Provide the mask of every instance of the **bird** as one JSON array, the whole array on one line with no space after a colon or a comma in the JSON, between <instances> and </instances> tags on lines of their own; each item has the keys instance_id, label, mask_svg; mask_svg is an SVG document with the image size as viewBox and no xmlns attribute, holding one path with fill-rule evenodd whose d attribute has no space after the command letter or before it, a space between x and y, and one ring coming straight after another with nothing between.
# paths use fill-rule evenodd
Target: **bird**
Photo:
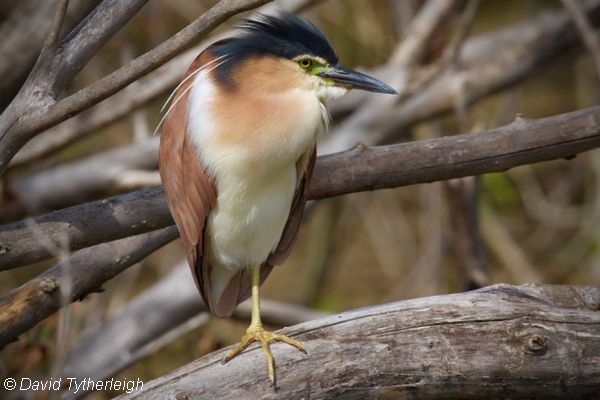
<instances>
[{"instance_id":1,"label":"bird","mask_svg":"<svg viewBox=\"0 0 600 400\"><path fill-rule=\"evenodd\" d=\"M254 342L260 345L266 359L269 379L276 386L274 359L268 344L273 341L283 342L305 352L303 345L294 339L266 330L261 322L259 288L275 266L282 264L292 250L301 222L315 163L317 137L326 130L330 117L324 102L344 96L351 88L396 95L395 90L380 80L339 64L337 55L324 34L310 22L285 11L272 15L263 15L243 21L233 36L216 42L204 49L191 64L182 80L165 104L169 105L160 124L159 170L168 206L178 229L195 283L209 311L217 317L229 317L239 303L249 298L252 302L251 322L239 345L226 355L222 362L228 362Z\"/></svg>"}]
</instances>

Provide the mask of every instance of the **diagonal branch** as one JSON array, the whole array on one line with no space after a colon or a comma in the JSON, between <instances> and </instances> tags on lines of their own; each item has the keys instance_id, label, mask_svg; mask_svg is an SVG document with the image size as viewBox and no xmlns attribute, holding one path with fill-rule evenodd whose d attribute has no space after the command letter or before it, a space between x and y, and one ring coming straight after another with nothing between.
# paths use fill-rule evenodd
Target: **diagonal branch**
<instances>
[{"instance_id":1,"label":"diagonal branch","mask_svg":"<svg viewBox=\"0 0 600 400\"><path fill-rule=\"evenodd\" d=\"M0 175L6 169L8 162L19 148L33 136L18 130L19 125L28 118L38 118L46 113L48 108L52 105L59 94L75 75L110 37L114 35L148 0L103 0L62 42L56 49L47 49L39 57L31 73L17 95L0 116Z\"/></svg>"},{"instance_id":2,"label":"diagonal branch","mask_svg":"<svg viewBox=\"0 0 600 400\"><path fill-rule=\"evenodd\" d=\"M350 151L319 157L309 191L312 200L355 192L409 185L506 170L515 166L556 159L566 158L600 146L600 106L535 120L519 117L511 124L475 135L467 134L386 146L370 147L358 145ZM161 188L150 188L56 211L33 219L36 231L40 232L54 242L67 235L71 248L76 249L164 227L173 223L165 202ZM51 254L37 242L35 233L31 226L22 221L0 227L0 270L9 269L50 258Z\"/></svg>"},{"instance_id":3,"label":"diagonal branch","mask_svg":"<svg viewBox=\"0 0 600 400\"><path fill-rule=\"evenodd\" d=\"M20 287L10 292L0 300L0 349L34 326L39 322L59 309L61 305L60 290L62 276L71 276L72 294L70 301L77 301L92 292L101 290L103 283L112 278L130 266L138 262L155 250L176 238L178 234L175 227L171 226L162 230L148 233L96 246L76 252L73 256Z\"/></svg>"},{"instance_id":4,"label":"diagonal branch","mask_svg":"<svg viewBox=\"0 0 600 400\"><path fill-rule=\"evenodd\" d=\"M52 49L56 49L60 41L60 35L69 2L69 0L57 0L57 7L50 31L41 53L45 53L45 51Z\"/></svg>"},{"instance_id":5,"label":"diagonal branch","mask_svg":"<svg viewBox=\"0 0 600 400\"><path fill-rule=\"evenodd\" d=\"M266 3L272 0L233 0L219 2L200 17L170 39L104 78L57 103L48 103L47 99L36 107L30 106L22 111L22 102L34 98L33 93L29 93L17 103L20 107L13 108L3 121L0 117L0 174L4 172L10 160L25 143L38 133L94 105L125 87L140 77L157 68L190 46L201 36L211 31L232 15ZM91 56L103 42L99 41L86 42L87 35L93 35L87 31L96 26L88 19L83 26L64 41L75 46L82 46L84 50L76 52L74 56L67 51L60 68L53 69L56 76L51 82L54 89L54 93L58 93ZM115 0L105 0L102 4L111 7L107 2L116 3L113 8L123 3ZM84 43L80 43L79 37L84 36ZM136 0L141 4L148 0Z\"/></svg>"},{"instance_id":6,"label":"diagonal branch","mask_svg":"<svg viewBox=\"0 0 600 400\"><path fill-rule=\"evenodd\" d=\"M563 5L570 16L580 35L582 40L590 55L597 75L598 80L600 80L600 42L598 38L598 34L594 31L593 27L586 15L582 10L579 4L573 0L562 0Z\"/></svg>"}]
</instances>

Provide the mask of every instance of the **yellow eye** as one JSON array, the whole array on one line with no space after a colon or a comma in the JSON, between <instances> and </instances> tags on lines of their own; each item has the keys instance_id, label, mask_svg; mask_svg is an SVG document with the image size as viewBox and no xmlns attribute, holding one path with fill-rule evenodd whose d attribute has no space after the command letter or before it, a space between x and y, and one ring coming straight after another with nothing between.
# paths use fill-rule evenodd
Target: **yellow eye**
<instances>
[{"instance_id":1,"label":"yellow eye","mask_svg":"<svg viewBox=\"0 0 600 400\"><path fill-rule=\"evenodd\" d=\"M310 68L313 64L313 60L312 60L308 58L303 58L298 61L298 65L299 64L301 68L306 69Z\"/></svg>"}]
</instances>

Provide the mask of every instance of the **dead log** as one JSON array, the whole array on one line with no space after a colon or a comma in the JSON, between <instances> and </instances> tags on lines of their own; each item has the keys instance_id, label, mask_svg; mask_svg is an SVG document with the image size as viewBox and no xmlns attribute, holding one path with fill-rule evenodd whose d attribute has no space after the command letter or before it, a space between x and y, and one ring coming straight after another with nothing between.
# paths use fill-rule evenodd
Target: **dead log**
<instances>
[{"instance_id":1,"label":"dead log","mask_svg":"<svg viewBox=\"0 0 600 400\"><path fill-rule=\"evenodd\" d=\"M359 309L297 325L281 332L305 343L307 355L280 344L273 344L278 374L278 390L269 385L262 353L255 345L224 366L220 362L228 348L218 351L144 385L143 390L123 395L119 399L143 398L148 399L357 399L405 398L418 399L592 399L600 397L600 288L544 285L496 285L466 293L422 298Z\"/></svg>"}]
</instances>

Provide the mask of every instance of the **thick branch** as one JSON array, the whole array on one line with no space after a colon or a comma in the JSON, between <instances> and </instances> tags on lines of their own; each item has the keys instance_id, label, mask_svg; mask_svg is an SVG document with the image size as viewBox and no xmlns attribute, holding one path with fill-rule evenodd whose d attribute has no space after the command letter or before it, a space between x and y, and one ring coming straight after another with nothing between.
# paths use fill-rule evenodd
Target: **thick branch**
<instances>
[{"instance_id":1,"label":"thick branch","mask_svg":"<svg viewBox=\"0 0 600 400\"><path fill-rule=\"evenodd\" d=\"M10 292L0 300L0 349L16 339L21 333L25 332L66 304L62 304L61 297L61 288L69 290L68 302L79 300L91 292L101 290L104 282L111 279L128 267L140 261L153 251L176 238L178 234L175 227L170 227L162 230L99 245L78 251L73 256L20 287Z\"/></svg>"},{"instance_id":2,"label":"thick branch","mask_svg":"<svg viewBox=\"0 0 600 400\"><path fill-rule=\"evenodd\" d=\"M516 166L555 159L567 158L600 146L600 106L536 120L519 118L509 125L475 135L467 134L386 146L368 148L360 145L347 152L319 157L310 189L310 198L317 199L354 192L409 185L506 170ZM0 270L13 268L49 258L51 254L36 239L40 234L56 243L66 234L73 250L99 243L157 229L173 223L160 188L150 188L104 200L92 202L60 210L32 219L33 225L22 222L0 226Z\"/></svg>"},{"instance_id":3,"label":"thick branch","mask_svg":"<svg viewBox=\"0 0 600 400\"><path fill-rule=\"evenodd\" d=\"M23 265L50 258L54 255L39 239L43 237L57 246L66 239L72 251L93 245L90 239L90 234L99 243L143 233L168 226L173 223L163 196L161 188L151 188L99 201L87 203L54 212L35 218L4 226L5 230L0 233L0 261L11 261L19 265ZM162 210L157 214L146 214L149 209ZM129 208L132 200L139 208ZM29 249L30 253L24 253L24 249ZM102 220L101 227L96 224Z\"/></svg>"},{"instance_id":4,"label":"thick branch","mask_svg":"<svg viewBox=\"0 0 600 400\"><path fill-rule=\"evenodd\" d=\"M387 146L369 147L358 145L351 151L319 157L315 177L311 183L310 198L317 199L355 192L437 181L492 172L503 171L516 166L562 158L568 158L580 153L600 146L600 106L536 120L519 117L510 125L477 134L466 134Z\"/></svg>"},{"instance_id":5,"label":"thick branch","mask_svg":"<svg viewBox=\"0 0 600 400\"><path fill-rule=\"evenodd\" d=\"M189 399L228 399L251 398L272 399L399 398L464 399L499 398L590 399L597 395L600 384L600 363L596 362L600 349L600 315L597 311L600 306L600 289L587 287L538 285L511 286L497 285L472 292L404 301L351 311L298 325L281 331L305 344L308 355L303 354L288 346L272 346L277 363L278 390L274 391L269 384L259 347L254 346L225 365L220 362L227 349L220 350L153 381L144 384L143 391L124 395L119 399L162 399L179 397Z\"/></svg>"}]
</instances>

